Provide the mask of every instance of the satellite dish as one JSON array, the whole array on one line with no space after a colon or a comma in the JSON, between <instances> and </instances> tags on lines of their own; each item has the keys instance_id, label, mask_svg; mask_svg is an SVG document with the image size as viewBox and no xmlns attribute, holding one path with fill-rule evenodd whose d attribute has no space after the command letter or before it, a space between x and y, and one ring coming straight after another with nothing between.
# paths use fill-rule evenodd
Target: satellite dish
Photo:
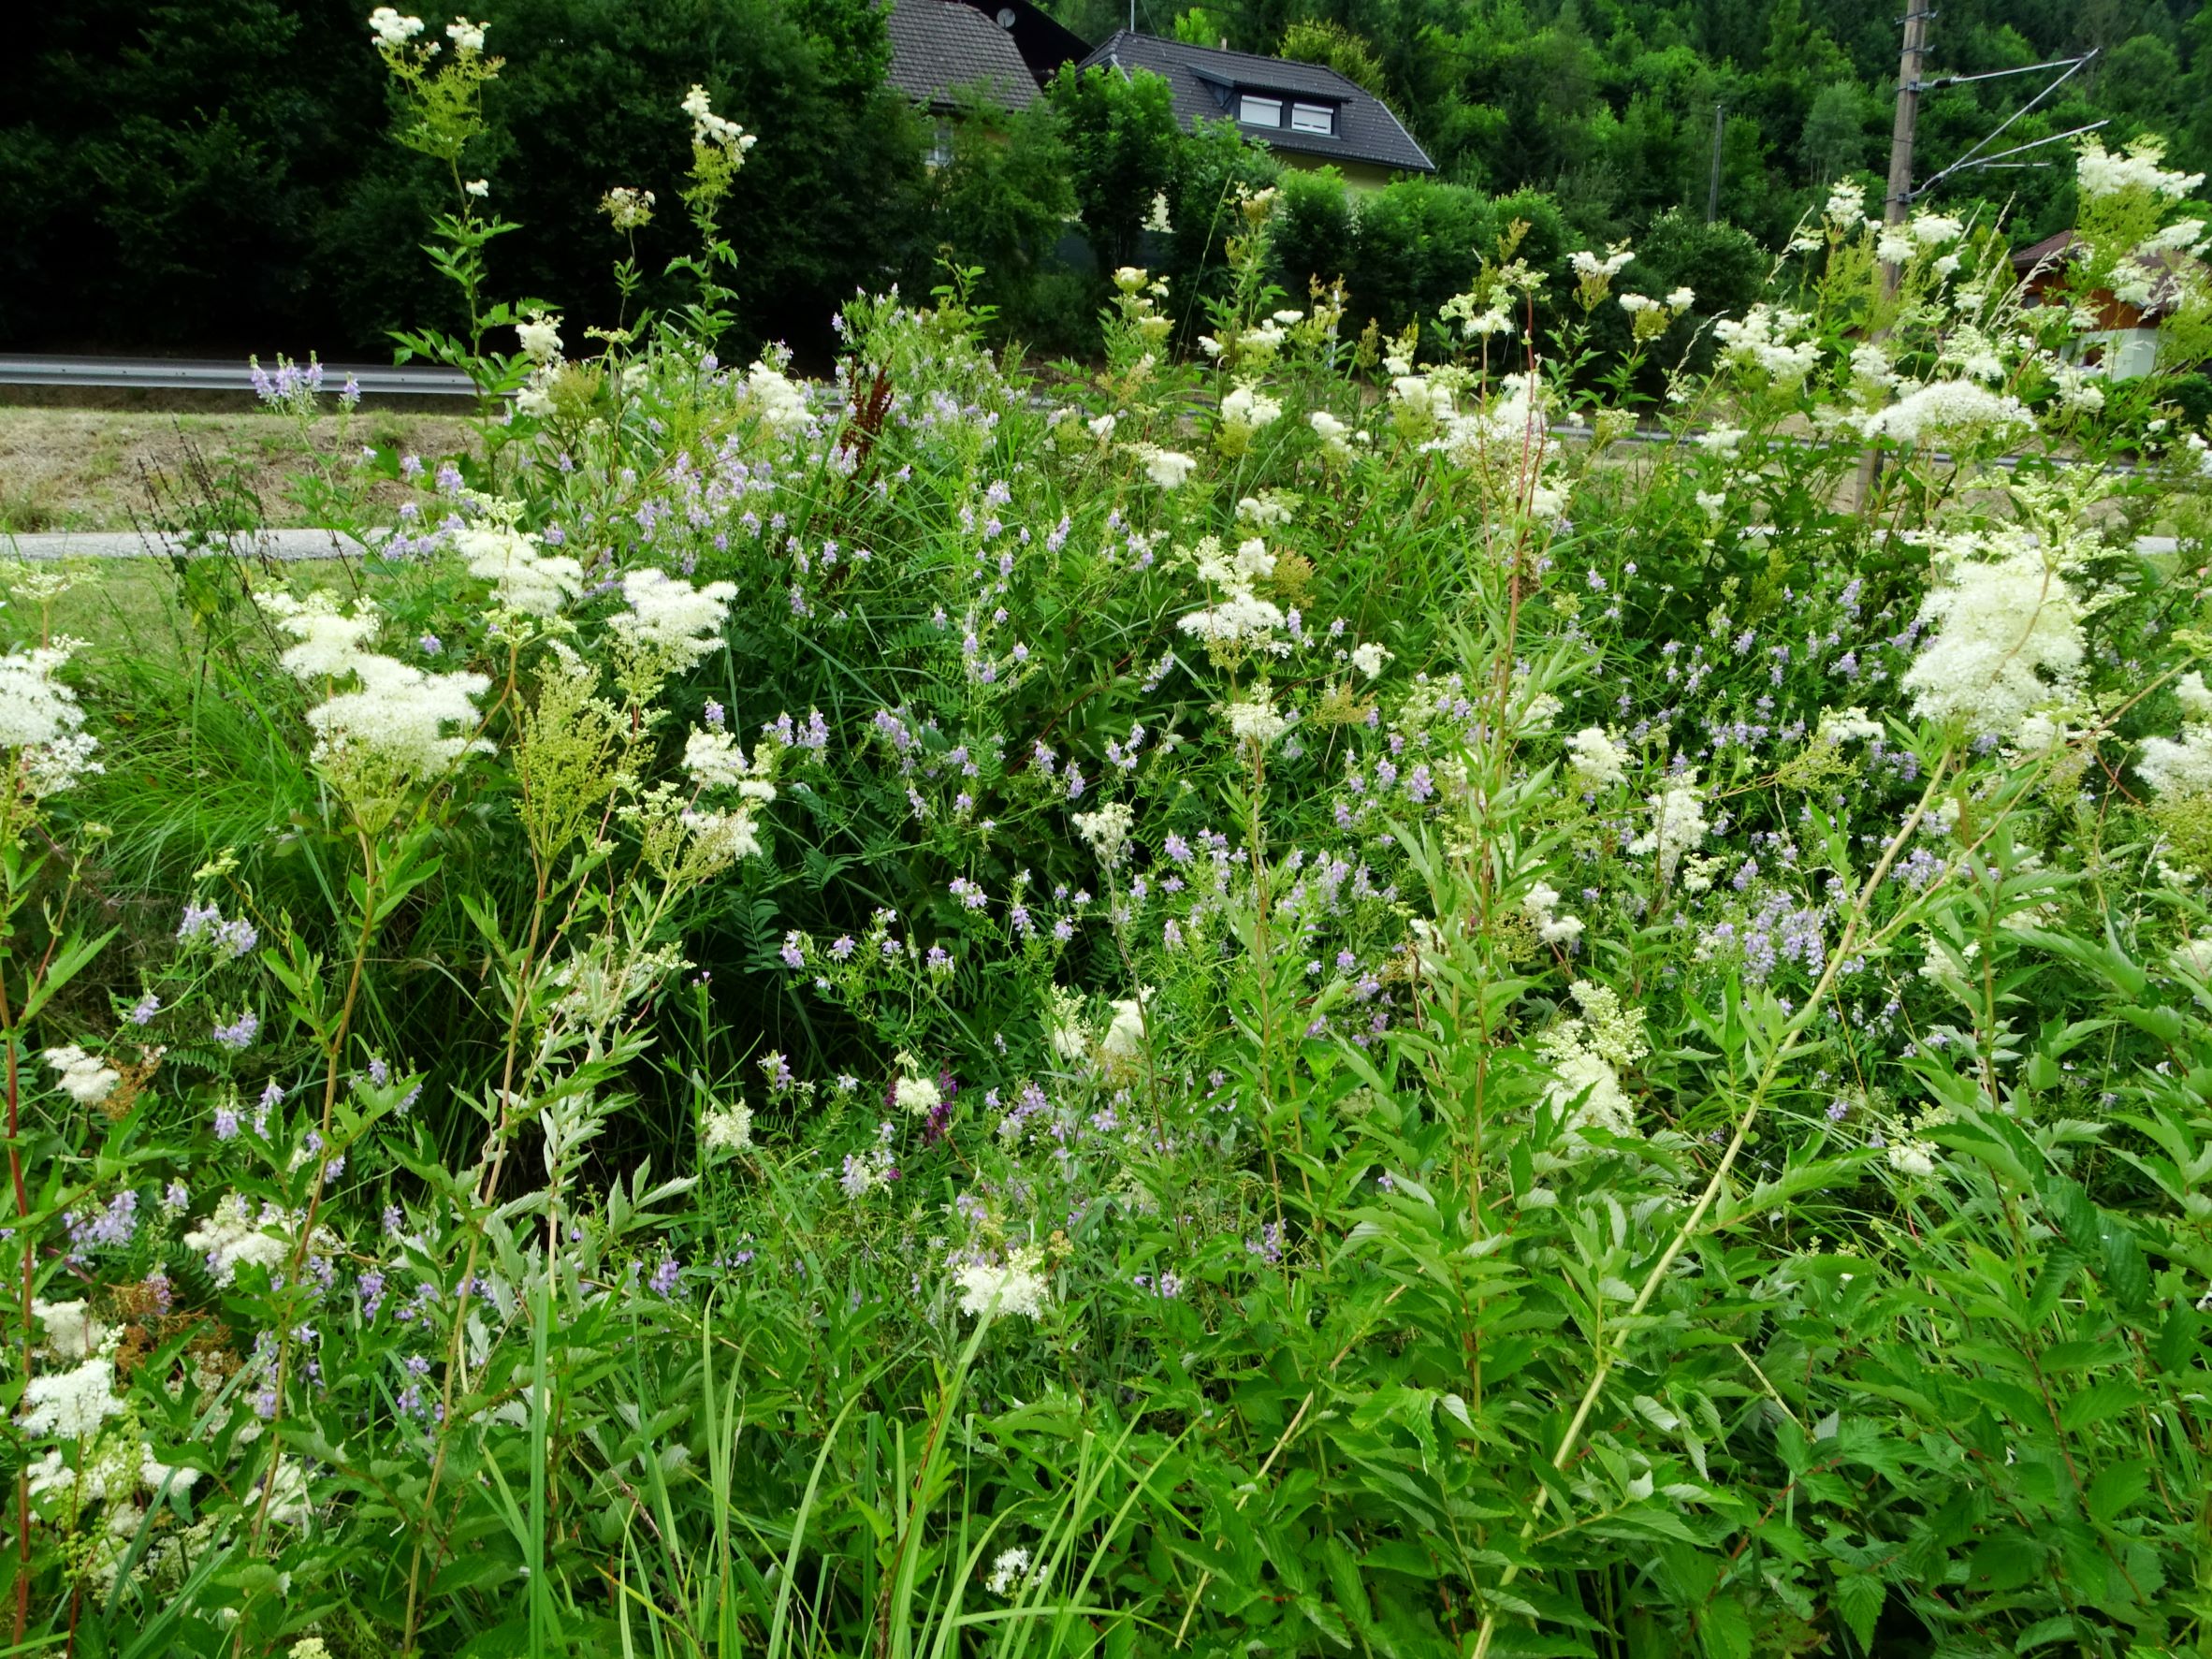
<instances>
[{"instance_id":1,"label":"satellite dish","mask_svg":"<svg viewBox=\"0 0 2212 1659\"><path fill-rule=\"evenodd\" d=\"M997 14L997 21L1001 29L1011 30L1016 21L1016 15L1011 7L1000 8Z\"/></svg>"}]
</instances>

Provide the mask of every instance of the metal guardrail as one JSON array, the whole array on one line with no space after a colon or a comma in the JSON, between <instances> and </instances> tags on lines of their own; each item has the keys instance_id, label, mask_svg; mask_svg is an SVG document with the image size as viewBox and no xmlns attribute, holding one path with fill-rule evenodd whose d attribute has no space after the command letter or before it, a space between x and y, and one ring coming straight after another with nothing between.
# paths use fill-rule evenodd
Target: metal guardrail
<instances>
[{"instance_id":1,"label":"metal guardrail","mask_svg":"<svg viewBox=\"0 0 2212 1659\"><path fill-rule=\"evenodd\" d=\"M239 361L13 355L0 357L0 386L211 391L251 393L254 389L252 369ZM474 396L474 388L464 375L451 369L324 363L324 388L334 393L351 378L364 396Z\"/></svg>"},{"instance_id":2,"label":"metal guardrail","mask_svg":"<svg viewBox=\"0 0 2212 1659\"><path fill-rule=\"evenodd\" d=\"M0 385L51 387L123 388L253 392L252 367L233 361L16 355L0 357ZM474 396L475 386L458 371L442 368L323 364L325 391L335 392L351 378L364 396ZM1696 434L1670 432L1637 425L1616 440L1645 444L1675 445L1692 442ZM1594 433L1582 422L1563 419L1548 426L1552 438L1587 442ZM1795 446L1830 446L1827 440L1779 435L1771 441ZM2120 461L2101 467L2107 474L2129 475L2145 470L2139 465ZM1032 397L1031 406L1041 411L1058 406L1040 394ZM1924 457L1939 464L1950 464L1955 458L1938 450ZM2020 464L2016 457L1996 458L1995 465L2011 471ZM2070 468L2086 464L2071 458L2051 457L2052 463ZM1193 411L1211 410L1211 400L1201 398L1192 402Z\"/></svg>"}]
</instances>

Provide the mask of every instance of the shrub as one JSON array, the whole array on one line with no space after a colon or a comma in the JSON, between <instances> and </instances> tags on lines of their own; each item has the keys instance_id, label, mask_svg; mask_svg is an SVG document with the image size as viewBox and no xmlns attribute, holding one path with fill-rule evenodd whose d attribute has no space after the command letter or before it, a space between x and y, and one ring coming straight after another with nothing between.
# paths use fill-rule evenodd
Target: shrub
<instances>
[{"instance_id":1,"label":"shrub","mask_svg":"<svg viewBox=\"0 0 2212 1659\"><path fill-rule=\"evenodd\" d=\"M1063 349L1082 344L1089 306L1082 301L1070 306L1056 251L1074 206L1056 110L1041 102L1016 117L985 98L967 100L954 125L952 159L932 179L931 226L943 256L958 267L980 269L985 276L981 297L997 308L1001 325L1030 341Z\"/></svg>"}]
</instances>

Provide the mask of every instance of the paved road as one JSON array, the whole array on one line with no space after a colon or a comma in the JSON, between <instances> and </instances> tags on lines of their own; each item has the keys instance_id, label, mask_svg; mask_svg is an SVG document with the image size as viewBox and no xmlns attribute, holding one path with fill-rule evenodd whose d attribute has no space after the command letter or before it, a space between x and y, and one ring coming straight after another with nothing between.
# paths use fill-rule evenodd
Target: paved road
<instances>
[{"instance_id":1,"label":"paved road","mask_svg":"<svg viewBox=\"0 0 2212 1659\"><path fill-rule=\"evenodd\" d=\"M0 357L0 386L252 392L251 368L238 361L20 355ZM352 376L365 396L474 396L474 389L458 371L431 367L329 364L324 364L324 388L334 393Z\"/></svg>"},{"instance_id":2,"label":"paved road","mask_svg":"<svg viewBox=\"0 0 2212 1659\"><path fill-rule=\"evenodd\" d=\"M89 558L160 558L186 550L180 540L153 533L63 531L0 535L0 554L38 560ZM360 553L359 546L329 531L304 529L275 529L232 538L228 550L235 557L299 560L327 559Z\"/></svg>"}]
</instances>

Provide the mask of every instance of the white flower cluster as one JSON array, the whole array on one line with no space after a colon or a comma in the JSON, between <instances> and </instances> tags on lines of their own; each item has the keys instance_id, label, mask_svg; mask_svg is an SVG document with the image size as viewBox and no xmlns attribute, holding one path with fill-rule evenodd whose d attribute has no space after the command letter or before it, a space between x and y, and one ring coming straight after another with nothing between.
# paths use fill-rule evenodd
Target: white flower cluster
<instances>
[{"instance_id":1,"label":"white flower cluster","mask_svg":"<svg viewBox=\"0 0 2212 1659\"><path fill-rule=\"evenodd\" d=\"M1188 479L1197 463L1193 457L1149 444L1131 445L1139 457L1150 480L1159 488L1171 491L1180 488Z\"/></svg>"},{"instance_id":2,"label":"white flower cluster","mask_svg":"<svg viewBox=\"0 0 2212 1659\"><path fill-rule=\"evenodd\" d=\"M2161 797L2179 798L2212 793L2212 696L2200 671L2191 671L2176 684L2185 719L2179 741L2153 736L2144 741L2136 767L2144 779Z\"/></svg>"},{"instance_id":3,"label":"white flower cluster","mask_svg":"<svg viewBox=\"0 0 2212 1659\"><path fill-rule=\"evenodd\" d=\"M1584 924L1579 918L1556 913L1562 895L1547 883L1539 880L1522 899L1522 909L1536 930L1539 939L1544 943L1564 945L1574 942L1584 930Z\"/></svg>"},{"instance_id":4,"label":"white flower cluster","mask_svg":"<svg viewBox=\"0 0 2212 1659\"><path fill-rule=\"evenodd\" d=\"M1627 851L1637 855L1656 854L1662 885L1670 884L1684 855L1696 850L1709 832L1703 797L1695 786L1695 776L1693 771L1661 793L1647 797L1653 813L1652 828L1630 842Z\"/></svg>"},{"instance_id":5,"label":"white flower cluster","mask_svg":"<svg viewBox=\"0 0 2212 1659\"><path fill-rule=\"evenodd\" d=\"M22 782L32 794L41 797L69 789L82 775L105 770L92 756L97 741L80 732L83 717L73 690L56 677L56 671L66 662L75 642L59 640L51 646L0 655L0 746L20 752Z\"/></svg>"},{"instance_id":6,"label":"white flower cluster","mask_svg":"<svg viewBox=\"0 0 2212 1659\"><path fill-rule=\"evenodd\" d=\"M1352 443L1364 439L1364 433L1357 433L1339 418L1326 411L1315 410L1308 415L1308 423L1319 441L1324 458L1332 463L1345 464L1353 458Z\"/></svg>"},{"instance_id":7,"label":"white flower cluster","mask_svg":"<svg viewBox=\"0 0 2212 1659\"><path fill-rule=\"evenodd\" d=\"M926 1116L943 1103L941 1089L936 1081L922 1076L907 1075L896 1079L893 1086L893 1100L896 1107L913 1116Z\"/></svg>"},{"instance_id":8,"label":"white flower cluster","mask_svg":"<svg viewBox=\"0 0 2212 1659\"><path fill-rule=\"evenodd\" d=\"M653 191L630 186L614 186L601 198L601 210L608 215L615 230L625 231L639 228L650 223L657 198Z\"/></svg>"},{"instance_id":9,"label":"white flower cluster","mask_svg":"<svg viewBox=\"0 0 2212 1659\"><path fill-rule=\"evenodd\" d=\"M1760 371L1779 386L1800 381L1817 366L1821 350L1817 339L1800 338L1812 321L1810 315L1762 304L1754 305L1741 319L1722 318L1714 323L1714 334L1722 348L1722 360L1728 365Z\"/></svg>"},{"instance_id":10,"label":"white flower cluster","mask_svg":"<svg viewBox=\"0 0 2212 1659\"><path fill-rule=\"evenodd\" d=\"M1265 751L1295 725L1295 717L1279 712L1274 706L1269 687L1263 684L1256 687L1250 699L1227 704L1222 711L1233 737Z\"/></svg>"},{"instance_id":11,"label":"white flower cluster","mask_svg":"<svg viewBox=\"0 0 2212 1659\"><path fill-rule=\"evenodd\" d=\"M535 311L515 325L520 348L523 354L541 368L558 363L562 355L563 343L560 331L561 321L560 315Z\"/></svg>"},{"instance_id":12,"label":"white flower cluster","mask_svg":"<svg viewBox=\"0 0 2212 1659\"><path fill-rule=\"evenodd\" d=\"M1049 989L1044 1026L1048 1044L1056 1057L1066 1061L1080 1061L1087 1055L1092 1039L1084 1015L1081 996L1055 983ZM1010 1116L1000 1125L1000 1134L1018 1132L1018 1121ZM1008 1124L1014 1124L1014 1130L1009 1131Z\"/></svg>"},{"instance_id":13,"label":"white flower cluster","mask_svg":"<svg viewBox=\"0 0 2212 1659\"><path fill-rule=\"evenodd\" d=\"M58 1085L80 1105L97 1106L109 1097L122 1081L120 1074L99 1058L74 1045L46 1049L41 1057L56 1071Z\"/></svg>"},{"instance_id":14,"label":"white flower cluster","mask_svg":"<svg viewBox=\"0 0 2212 1659\"><path fill-rule=\"evenodd\" d=\"M616 614L608 624L620 638L636 647L656 648L687 669L723 646L721 634L731 603L738 593L734 582L714 581L696 588L655 567L646 566L625 573L619 583L630 609Z\"/></svg>"},{"instance_id":15,"label":"white flower cluster","mask_svg":"<svg viewBox=\"0 0 2212 1659\"><path fill-rule=\"evenodd\" d=\"M1043 1255L1041 1247L1027 1244L1011 1249L1002 1262L977 1261L965 1264L956 1269L953 1277L961 1291L960 1312L973 1316L1017 1315L1036 1320L1051 1300L1051 1287L1042 1271Z\"/></svg>"},{"instance_id":16,"label":"white flower cluster","mask_svg":"<svg viewBox=\"0 0 2212 1659\"><path fill-rule=\"evenodd\" d=\"M45 1328L44 1350L51 1358L74 1363L95 1357L103 1351L117 1333L91 1316L88 1303L82 1300L61 1302L50 1302L34 1299L33 1312Z\"/></svg>"},{"instance_id":17,"label":"white flower cluster","mask_svg":"<svg viewBox=\"0 0 2212 1659\"><path fill-rule=\"evenodd\" d=\"M1576 981L1569 990L1582 1012L1555 1024L1538 1041L1538 1051L1550 1066L1555 1076L1545 1091L1545 1103L1564 1114L1568 1145L1582 1145L1581 1132L1592 1128L1621 1138L1636 1135L1633 1105L1620 1081L1617 1068L1633 1064L1649 1053L1641 1011L1623 1010L1616 993L1589 981Z\"/></svg>"},{"instance_id":18,"label":"white flower cluster","mask_svg":"<svg viewBox=\"0 0 2212 1659\"><path fill-rule=\"evenodd\" d=\"M1954 217L1922 211L1905 224L1885 226L1878 240L1877 255L1885 264L1902 265L1911 261L1920 250L1940 248L1957 240L1964 232L1964 222ZM1958 268L1955 257L1936 262L1939 274L1948 276Z\"/></svg>"},{"instance_id":19,"label":"white flower cluster","mask_svg":"<svg viewBox=\"0 0 2212 1659\"><path fill-rule=\"evenodd\" d=\"M1933 1143L1918 1138L1892 1142L1886 1148L1885 1158L1891 1168L1908 1178L1924 1179L1932 1175L1936 1169L1936 1149Z\"/></svg>"},{"instance_id":20,"label":"white flower cluster","mask_svg":"<svg viewBox=\"0 0 2212 1659\"><path fill-rule=\"evenodd\" d=\"M1219 415L1224 426L1240 429L1248 433L1270 425L1282 415L1281 403L1247 384L1239 384L1221 399Z\"/></svg>"},{"instance_id":21,"label":"white flower cluster","mask_svg":"<svg viewBox=\"0 0 2212 1659\"><path fill-rule=\"evenodd\" d=\"M1870 440L1886 437L1901 444L1915 444L1928 437L1940 436L1964 443L1984 435L2033 426L2033 415L2017 398L1991 390L1968 379L1940 381L1915 388L1895 403L1859 419L1861 429Z\"/></svg>"},{"instance_id":22,"label":"white flower cluster","mask_svg":"<svg viewBox=\"0 0 2212 1659\"><path fill-rule=\"evenodd\" d=\"M396 50L403 47L422 34L425 24L420 17L403 16L391 7L382 6L373 9L369 20L369 26L383 47Z\"/></svg>"},{"instance_id":23,"label":"white flower cluster","mask_svg":"<svg viewBox=\"0 0 2212 1659\"><path fill-rule=\"evenodd\" d=\"M492 583L500 604L508 609L531 616L549 617L558 613L565 602L581 591L584 572L573 557L546 554L538 539L508 523L492 522L470 526L454 533L451 544L472 575Z\"/></svg>"},{"instance_id":24,"label":"white flower cluster","mask_svg":"<svg viewBox=\"0 0 2212 1659\"><path fill-rule=\"evenodd\" d=\"M1134 815L1132 808L1125 802L1112 802L1092 812L1073 814L1073 822L1078 835L1092 850L1101 865L1110 868L1119 863L1128 846L1133 827Z\"/></svg>"},{"instance_id":25,"label":"white flower cluster","mask_svg":"<svg viewBox=\"0 0 2212 1659\"><path fill-rule=\"evenodd\" d=\"M752 1146L752 1111L741 1099L724 1107L709 1109L704 1115L702 1128L704 1143L710 1151L743 1152Z\"/></svg>"},{"instance_id":26,"label":"white flower cluster","mask_svg":"<svg viewBox=\"0 0 2212 1659\"><path fill-rule=\"evenodd\" d=\"M283 594L269 594L261 599L262 607L277 618L278 626L298 642L280 654L280 663L287 672L302 681L348 676L381 623L377 615L366 606L350 613L340 609L330 595L318 589L302 602Z\"/></svg>"},{"instance_id":27,"label":"white flower cluster","mask_svg":"<svg viewBox=\"0 0 2212 1659\"><path fill-rule=\"evenodd\" d=\"M376 630L376 618L365 606L347 616L319 590L303 602L284 593L262 593L255 597L282 629L299 642L279 659L287 671L304 681L352 677L360 689L340 692L308 712L307 720L318 734L315 761L341 770L363 762L384 771L380 784L388 787L441 775L466 753L490 749L487 739L444 733L449 724L473 725L479 716L473 703L490 685L486 675L465 672L430 675L412 665L361 648Z\"/></svg>"},{"instance_id":28,"label":"white flower cluster","mask_svg":"<svg viewBox=\"0 0 2212 1659\"><path fill-rule=\"evenodd\" d=\"M1604 255L1586 250L1578 251L1570 255L1570 266L1579 277L1609 279L1631 262L1633 255L1624 242L1611 246Z\"/></svg>"},{"instance_id":29,"label":"white flower cluster","mask_svg":"<svg viewBox=\"0 0 2212 1659\"><path fill-rule=\"evenodd\" d=\"M1183 632L1225 650L1256 649L1280 657L1289 654L1289 644L1273 636L1287 620L1279 606L1253 593L1253 584L1273 575L1276 561L1261 538L1249 538L1239 545L1233 556L1226 554L1217 538L1206 537L1190 554L1197 575L1222 594L1211 606L1181 617L1176 626Z\"/></svg>"},{"instance_id":30,"label":"white flower cluster","mask_svg":"<svg viewBox=\"0 0 2212 1659\"><path fill-rule=\"evenodd\" d=\"M2091 199L2114 196L2135 190L2176 200L2188 196L2204 182L2205 176L2164 169L2158 165L2163 158L2163 142L2150 135L2137 138L2117 154L2107 152L2100 138L2092 135L2083 141L2076 158L2077 189L2083 197Z\"/></svg>"},{"instance_id":31,"label":"white flower cluster","mask_svg":"<svg viewBox=\"0 0 2212 1659\"><path fill-rule=\"evenodd\" d=\"M1813 738L1815 746L1840 747L1848 741L1877 738L1883 735L1884 728L1879 722L1870 718L1862 706L1854 706L1841 710L1824 710Z\"/></svg>"},{"instance_id":32,"label":"white flower cluster","mask_svg":"<svg viewBox=\"0 0 2212 1659\"><path fill-rule=\"evenodd\" d=\"M1026 1548L1015 1547L1002 1551L995 1559L992 1570L986 1580L986 1588L990 1594L1002 1596L1011 1595L1021 1590L1027 1580L1031 1561L1031 1553Z\"/></svg>"},{"instance_id":33,"label":"white flower cluster","mask_svg":"<svg viewBox=\"0 0 2212 1659\"><path fill-rule=\"evenodd\" d=\"M464 16L458 16L446 27L445 34L454 44L457 51L464 55L480 54L484 49L488 25L473 22Z\"/></svg>"},{"instance_id":34,"label":"white flower cluster","mask_svg":"<svg viewBox=\"0 0 2212 1659\"><path fill-rule=\"evenodd\" d=\"M1513 327L1510 292L1493 290L1494 297L1486 304L1484 298L1471 291L1453 296L1439 308L1438 317L1446 323L1459 322L1463 335L1469 340L1506 333Z\"/></svg>"},{"instance_id":35,"label":"white flower cluster","mask_svg":"<svg viewBox=\"0 0 2212 1659\"><path fill-rule=\"evenodd\" d=\"M1449 383L1446 380L1414 372L1411 362L1401 356L1385 360L1392 380L1388 394L1400 430L1419 431L1456 413L1456 401Z\"/></svg>"},{"instance_id":36,"label":"white flower cluster","mask_svg":"<svg viewBox=\"0 0 2212 1659\"><path fill-rule=\"evenodd\" d=\"M1684 286L1674 289L1664 299L1635 293L1623 293L1618 298L1618 303L1630 318L1632 337L1639 342L1647 342L1664 334L1695 303L1695 291Z\"/></svg>"},{"instance_id":37,"label":"white flower cluster","mask_svg":"<svg viewBox=\"0 0 2212 1659\"><path fill-rule=\"evenodd\" d=\"M1919 619L1933 634L1900 683L1913 696L1915 714L1935 720L1959 720L1973 734L2006 737L2033 711L2072 700L2085 655L2078 603L2062 571L2062 553L2040 546L2026 531L2004 530L1950 537L1937 551L1938 583L1923 602Z\"/></svg>"},{"instance_id":38,"label":"white flower cluster","mask_svg":"<svg viewBox=\"0 0 2212 1659\"><path fill-rule=\"evenodd\" d=\"M683 764L694 785L702 791L717 788L735 788L743 800L763 804L772 803L779 794L772 779L775 757L773 743L759 746L749 763L742 749L727 732L695 728L687 738Z\"/></svg>"},{"instance_id":39,"label":"white flower cluster","mask_svg":"<svg viewBox=\"0 0 2212 1659\"><path fill-rule=\"evenodd\" d=\"M1866 218L1865 185L1854 179L1841 179L1832 185L1823 211L1824 219L1830 226L1844 231L1855 230Z\"/></svg>"},{"instance_id":40,"label":"white flower cluster","mask_svg":"<svg viewBox=\"0 0 2212 1659\"><path fill-rule=\"evenodd\" d=\"M246 1196L234 1191L220 1200L207 1218L196 1228L183 1234L183 1244L204 1256L208 1273L218 1286L231 1285L240 1266L279 1267L294 1247L301 1217L271 1201L264 1201L256 1211Z\"/></svg>"},{"instance_id":41,"label":"white flower cluster","mask_svg":"<svg viewBox=\"0 0 2212 1659\"><path fill-rule=\"evenodd\" d=\"M764 424L777 437L787 437L809 429L813 421L803 389L766 361L756 361L746 373L745 389L749 399L759 414Z\"/></svg>"},{"instance_id":42,"label":"white flower cluster","mask_svg":"<svg viewBox=\"0 0 2212 1659\"><path fill-rule=\"evenodd\" d=\"M779 793L772 779L778 752L771 742L759 745L749 762L743 750L727 733L695 728L687 737L684 764L698 795L677 814L677 822L688 836L700 868L718 867L762 853L753 808L774 802ZM718 789L735 789L739 798L736 806L724 809L700 805L698 797Z\"/></svg>"},{"instance_id":43,"label":"white flower cluster","mask_svg":"<svg viewBox=\"0 0 2212 1659\"><path fill-rule=\"evenodd\" d=\"M757 143L757 135L747 134L739 124L715 113L711 108L710 96L703 86L693 83L680 106L682 112L692 119L694 145L722 149L733 163L741 163L743 156Z\"/></svg>"},{"instance_id":44,"label":"white flower cluster","mask_svg":"<svg viewBox=\"0 0 2212 1659\"><path fill-rule=\"evenodd\" d=\"M307 713L309 721L320 735L315 759L339 763L364 752L409 779L429 779L444 773L467 753L490 751L488 738L446 733L449 726L472 727L480 717L474 702L490 685L487 675L463 671L432 675L391 658L365 653L353 663L360 690L339 693Z\"/></svg>"},{"instance_id":45,"label":"white flower cluster","mask_svg":"<svg viewBox=\"0 0 2212 1659\"><path fill-rule=\"evenodd\" d=\"M1100 1056L1112 1064L1131 1068L1142 1057L1144 1049L1144 1030L1142 1004L1150 999L1151 990L1147 987L1142 990L1139 997L1113 999L1109 1005L1113 1014L1099 1045Z\"/></svg>"},{"instance_id":46,"label":"white flower cluster","mask_svg":"<svg viewBox=\"0 0 2212 1659\"><path fill-rule=\"evenodd\" d=\"M95 1434L109 1418L122 1415L128 1407L113 1392L114 1366L109 1359L96 1357L67 1372L49 1374L31 1379L23 1390L21 1426L26 1433L76 1440Z\"/></svg>"},{"instance_id":47,"label":"white flower cluster","mask_svg":"<svg viewBox=\"0 0 2212 1659\"><path fill-rule=\"evenodd\" d=\"M1538 376L1517 372L1501 377L1496 393L1485 403L1469 413L1458 413L1455 399L1439 375L1425 383L1426 408L1442 428L1439 437L1425 447L1446 452L1456 464L1471 468L1489 466L1518 497L1538 471L1548 442L1550 392ZM1554 517L1564 506L1564 496L1539 481L1530 506L1537 517Z\"/></svg>"},{"instance_id":48,"label":"white flower cluster","mask_svg":"<svg viewBox=\"0 0 2212 1659\"><path fill-rule=\"evenodd\" d=\"M1586 791L1600 791L1625 782L1628 752L1603 730L1594 726L1581 729L1566 741L1566 756L1569 767L1577 783Z\"/></svg>"}]
</instances>

